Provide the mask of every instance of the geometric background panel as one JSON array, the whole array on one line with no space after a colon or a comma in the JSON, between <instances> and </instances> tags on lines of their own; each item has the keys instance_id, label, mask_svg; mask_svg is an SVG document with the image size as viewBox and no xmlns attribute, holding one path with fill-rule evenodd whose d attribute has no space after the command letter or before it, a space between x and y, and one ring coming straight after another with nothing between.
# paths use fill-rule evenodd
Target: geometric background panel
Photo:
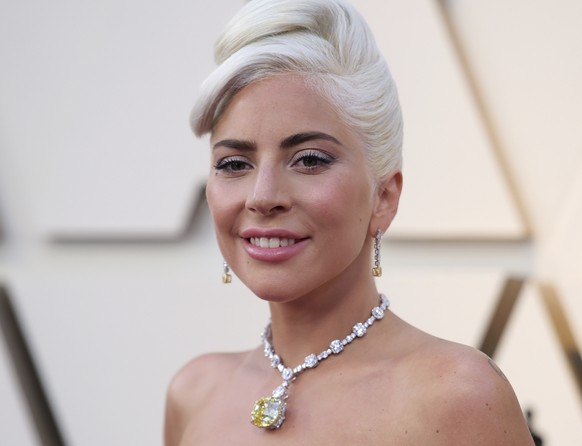
<instances>
[{"instance_id":1,"label":"geometric background panel","mask_svg":"<svg viewBox=\"0 0 582 446\"><path fill-rule=\"evenodd\" d=\"M472 72L513 175L513 179L520 192L533 230L538 234L551 232L556 213L560 212L563 197L568 195L570 185L582 167L582 127L579 122L582 114L582 4L579 0L469 0L448 0L446 5Z\"/></svg>"},{"instance_id":2,"label":"geometric background panel","mask_svg":"<svg viewBox=\"0 0 582 446\"><path fill-rule=\"evenodd\" d=\"M354 3L368 20L375 34L377 42L387 58L399 89L404 117L404 187L399 213L389 233L391 237L425 239L521 239L527 234L497 159L466 78L436 2L432 0L386 1L359 0Z\"/></svg>"},{"instance_id":3,"label":"geometric background panel","mask_svg":"<svg viewBox=\"0 0 582 446\"><path fill-rule=\"evenodd\" d=\"M582 230L582 192L582 163L580 163L576 178L563 198L561 210L554 214L551 236L544 239L543 245L539 248L543 255L537 266L540 276L546 279L550 277L554 280L563 299L563 304L568 310L568 315L574 327L579 327L578 340L582 344L582 301L579 290L582 289Z\"/></svg>"},{"instance_id":4,"label":"geometric background panel","mask_svg":"<svg viewBox=\"0 0 582 446\"><path fill-rule=\"evenodd\" d=\"M55 5L39 2L11 2L3 6L0 18L0 54L3 60L0 75L0 150L13 152L11 167L19 172L21 182L28 184L34 219L42 232L52 238L173 238L183 230L208 168L206 144L194 138L188 125L189 113L200 83L213 66L212 44L227 20L241 5L241 0L222 0L218 3L186 2L171 8L162 3L150 2L146 5L133 0L99 2L67 2ZM215 34L200 30L214 29Z\"/></svg>"},{"instance_id":5,"label":"geometric background panel","mask_svg":"<svg viewBox=\"0 0 582 446\"><path fill-rule=\"evenodd\" d=\"M2 402L0 406L0 437L2 444L24 446L36 446L37 444L33 429L31 428L29 415L22 399L20 390L16 384L15 372L10 362L4 339L0 339L0 395L2 395Z\"/></svg>"},{"instance_id":6,"label":"geometric background panel","mask_svg":"<svg viewBox=\"0 0 582 446\"><path fill-rule=\"evenodd\" d=\"M533 410L535 417L535 425L544 440L544 445L573 445L572 440L582 438L582 403L576 383L565 359L559 339L550 319L539 290L533 283L528 283L522 291L500 342L495 358L512 383L523 407Z\"/></svg>"}]
</instances>

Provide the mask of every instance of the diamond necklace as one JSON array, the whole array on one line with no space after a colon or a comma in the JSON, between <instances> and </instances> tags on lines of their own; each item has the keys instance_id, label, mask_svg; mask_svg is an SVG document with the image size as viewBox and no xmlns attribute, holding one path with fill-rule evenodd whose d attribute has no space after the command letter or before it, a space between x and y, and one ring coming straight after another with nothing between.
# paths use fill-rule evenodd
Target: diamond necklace
<instances>
[{"instance_id":1,"label":"diamond necklace","mask_svg":"<svg viewBox=\"0 0 582 446\"><path fill-rule=\"evenodd\" d=\"M328 348L317 354L312 353L307 356L303 363L294 368L288 368L277 354L271 343L271 322L269 322L260 337L263 343L265 356L269 359L271 366L280 372L283 381L281 385L274 390L271 396L261 398L255 402L254 408L251 414L251 424L261 428L278 429L284 423L287 403L289 385L305 370L315 368L322 361L333 355L339 355L349 343L363 336L376 320L382 319L390 304L385 294L379 294L380 304L371 310L371 315L364 323L360 322L354 325L351 332L342 340L336 339L331 342Z\"/></svg>"}]
</instances>

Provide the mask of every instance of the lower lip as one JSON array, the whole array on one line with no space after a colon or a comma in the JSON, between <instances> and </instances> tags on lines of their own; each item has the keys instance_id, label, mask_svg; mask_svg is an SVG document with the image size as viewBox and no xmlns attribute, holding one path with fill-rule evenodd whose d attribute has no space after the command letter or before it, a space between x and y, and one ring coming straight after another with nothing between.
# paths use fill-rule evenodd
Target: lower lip
<instances>
[{"instance_id":1,"label":"lower lip","mask_svg":"<svg viewBox=\"0 0 582 446\"><path fill-rule=\"evenodd\" d=\"M244 247L248 255L253 259L266 262L283 262L293 257L307 245L309 239L304 239L286 247L270 248L264 248L253 245L246 239L244 239Z\"/></svg>"}]
</instances>

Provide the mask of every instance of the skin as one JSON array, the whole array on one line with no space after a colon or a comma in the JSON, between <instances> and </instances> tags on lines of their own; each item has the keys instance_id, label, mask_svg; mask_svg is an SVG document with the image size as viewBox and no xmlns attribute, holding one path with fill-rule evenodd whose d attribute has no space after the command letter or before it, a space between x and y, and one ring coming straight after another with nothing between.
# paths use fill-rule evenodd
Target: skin
<instances>
[{"instance_id":1,"label":"skin","mask_svg":"<svg viewBox=\"0 0 582 446\"><path fill-rule=\"evenodd\" d=\"M403 181L400 171L378 180L371 174L359 136L343 124L330 106L307 87L300 78L287 76L257 82L238 92L214 128L211 141L213 166L209 176L207 195L221 251L237 277L259 297L269 302L272 317L273 345L286 364L296 367L308 353L323 351L332 339L345 336L356 322L366 320L379 298L371 272L372 241L377 230L386 231L396 213ZM260 348L241 353L204 355L191 361L178 372L169 387L166 411L165 445L295 445L299 442L321 445L355 444L378 445L533 445L511 385L489 358L473 349L433 337L413 327L389 311L365 335L346 348L344 352L303 373L291 386L286 421L279 431L262 430L250 425L250 412L256 399L267 395L282 382L278 373L271 368ZM255 247L248 239L261 236L294 238L296 244L272 250Z\"/></svg>"}]
</instances>

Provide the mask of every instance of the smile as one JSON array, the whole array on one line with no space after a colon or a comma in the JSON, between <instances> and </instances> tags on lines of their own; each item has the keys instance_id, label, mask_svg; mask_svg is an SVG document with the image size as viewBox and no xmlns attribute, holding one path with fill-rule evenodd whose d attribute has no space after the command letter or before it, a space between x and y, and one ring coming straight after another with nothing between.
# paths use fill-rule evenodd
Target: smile
<instances>
[{"instance_id":1,"label":"smile","mask_svg":"<svg viewBox=\"0 0 582 446\"><path fill-rule=\"evenodd\" d=\"M277 248L291 246L295 244L297 240L293 239L276 237L252 237L248 239L250 243L254 246L262 248Z\"/></svg>"}]
</instances>

